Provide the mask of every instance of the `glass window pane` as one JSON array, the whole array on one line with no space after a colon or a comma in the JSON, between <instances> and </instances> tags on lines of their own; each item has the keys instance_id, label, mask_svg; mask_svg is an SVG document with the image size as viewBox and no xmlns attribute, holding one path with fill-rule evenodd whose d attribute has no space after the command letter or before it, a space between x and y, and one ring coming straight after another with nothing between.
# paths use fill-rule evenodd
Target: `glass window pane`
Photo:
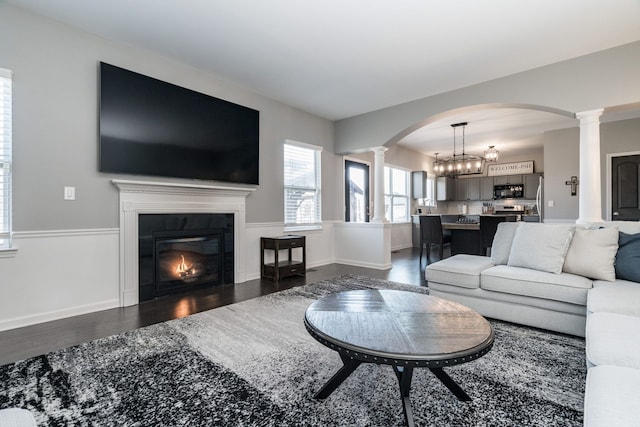
<instances>
[{"instance_id":1,"label":"glass window pane","mask_svg":"<svg viewBox=\"0 0 640 427\"><path fill-rule=\"evenodd\" d=\"M287 145L285 145L285 185L291 186L308 187L315 187L316 183L315 162L315 150Z\"/></svg>"},{"instance_id":2,"label":"glass window pane","mask_svg":"<svg viewBox=\"0 0 640 427\"><path fill-rule=\"evenodd\" d=\"M321 223L320 170L320 148L316 149L292 144L284 143L284 217L286 226L305 225L315 225Z\"/></svg>"},{"instance_id":3,"label":"glass window pane","mask_svg":"<svg viewBox=\"0 0 640 427\"><path fill-rule=\"evenodd\" d=\"M389 167L384 167L384 193L389 195L390 191L391 185L390 186L391 176L391 172Z\"/></svg>"},{"instance_id":4,"label":"glass window pane","mask_svg":"<svg viewBox=\"0 0 640 427\"><path fill-rule=\"evenodd\" d=\"M397 169L393 169L392 181L393 187L393 194L403 195L407 195L407 172L402 170Z\"/></svg>"},{"instance_id":5,"label":"glass window pane","mask_svg":"<svg viewBox=\"0 0 640 427\"><path fill-rule=\"evenodd\" d=\"M408 199L405 197L393 197L393 222L397 222L406 221L407 219L408 205L407 206Z\"/></svg>"}]
</instances>

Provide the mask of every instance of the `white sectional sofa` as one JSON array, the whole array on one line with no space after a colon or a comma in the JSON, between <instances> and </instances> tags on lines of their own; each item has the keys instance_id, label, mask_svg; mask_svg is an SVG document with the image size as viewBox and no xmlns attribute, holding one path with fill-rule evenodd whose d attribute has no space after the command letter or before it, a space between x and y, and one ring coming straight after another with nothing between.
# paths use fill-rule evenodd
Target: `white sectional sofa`
<instances>
[{"instance_id":1,"label":"white sectional sofa","mask_svg":"<svg viewBox=\"0 0 640 427\"><path fill-rule=\"evenodd\" d=\"M615 283L596 283L594 288L589 291L587 305L586 348L586 356L588 369L585 399L584 425L590 427L619 426L640 426L640 283L628 281L619 281ZM640 269L640 254L637 263Z\"/></svg>"},{"instance_id":2,"label":"white sectional sofa","mask_svg":"<svg viewBox=\"0 0 640 427\"><path fill-rule=\"evenodd\" d=\"M490 257L467 255L458 255L429 265L425 272L431 294L460 302L489 317L580 336L585 334L587 291L593 287L594 280L602 279L615 280L614 262L617 250L618 232L614 228L602 230L580 230L577 235L575 225L555 225L505 222L499 225L493 243ZM595 252L592 241L602 241L600 250Z\"/></svg>"},{"instance_id":3,"label":"white sectional sofa","mask_svg":"<svg viewBox=\"0 0 640 427\"><path fill-rule=\"evenodd\" d=\"M610 222L597 229L588 229L574 225L509 223L501 223L494 239L491 256L457 255L429 265L425 272L430 294L462 303L488 317L585 337L588 372L585 400L585 426L640 426L640 282L640 222Z\"/></svg>"}]
</instances>

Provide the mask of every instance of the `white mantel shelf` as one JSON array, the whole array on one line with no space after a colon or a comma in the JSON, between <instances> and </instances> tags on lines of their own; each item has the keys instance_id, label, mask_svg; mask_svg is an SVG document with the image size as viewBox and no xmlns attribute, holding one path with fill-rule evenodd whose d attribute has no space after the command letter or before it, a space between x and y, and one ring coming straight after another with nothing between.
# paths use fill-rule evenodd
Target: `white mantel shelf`
<instances>
[{"instance_id":1,"label":"white mantel shelf","mask_svg":"<svg viewBox=\"0 0 640 427\"><path fill-rule=\"evenodd\" d=\"M223 186L215 185L188 183L180 183L162 182L146 181L124 180L114 179L110 181L122 192L137 193L174 194L180 194L203 195L207 196L214 195L220 195L247 196L257 188Z\"/></svg>"},{"instance_id":2,"label":"white mantel shelf","mask_svg":"<svg viewBox=\"0 0 640 427\"><path fill-rule=\"evenodd\" d=\"M140 214L227 213L234 214L234 283L242 283L246 281L246 250L245 246L246 220L246 197L253 192L256 188L224 186L203 184L124 180L114 179L111 183L119 189L120 232L120 306L131 306L139 303L139 287L138 218Z\"/></svg>"}]
</instances>

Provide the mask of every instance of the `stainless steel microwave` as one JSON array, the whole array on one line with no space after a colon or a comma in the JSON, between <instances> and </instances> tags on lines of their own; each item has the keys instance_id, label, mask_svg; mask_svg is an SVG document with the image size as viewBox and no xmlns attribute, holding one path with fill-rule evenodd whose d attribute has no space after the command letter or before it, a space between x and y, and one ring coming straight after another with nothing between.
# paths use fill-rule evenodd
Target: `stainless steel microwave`
<instances>
[{"instance_id":1,"label":"stainless steel microwave","mask_svg":"<svg viewBox=\"0 0 640 427\"><path fill-rule=\"evenodd\" d=\"M521 183L516 185L494 185L494 199L524 198L524 187Z\"/></svg>"}]
</instances>

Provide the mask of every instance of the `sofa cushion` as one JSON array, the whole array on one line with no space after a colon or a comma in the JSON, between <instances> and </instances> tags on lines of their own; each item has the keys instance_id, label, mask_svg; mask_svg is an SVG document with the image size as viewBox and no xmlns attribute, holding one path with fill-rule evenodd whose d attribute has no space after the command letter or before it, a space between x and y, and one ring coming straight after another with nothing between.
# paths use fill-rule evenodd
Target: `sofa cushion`
<instances>
[{"instance_id":1,"label":"sofa cushion","mask_svg":"<svg viewBox=\"0 0 640 427\"><path fill-rule=\"evenodd\" d=\"M507 265L511 266L528 268L557 274L561 273L567 251L572 238L576 226L562 225L554 225L520 222L514 236L509 258Z\"/></svg>"},{"instance_id":2,"label":"sofa cushion","mask_svg":"<svg viewBox=\"0 0 640 427\"><path fill-rule=\"evenodd\" d=\"M640 233L636 234L628 234L623 232L619 232L619 246L615 260L615 273L617 278L636 282L640 282Z\"/></svg>"},{"instance_id":3,"label":"sofa cushion","mask_svg":"<svg viewBox=\"0 0 640 427\"><path fill-rule=\"evenodd\" d=\"M482 289L493 291L566 302L585 306L587 302L587 292L592 286L592 281L584 277L566 273L557 274L523 268L507 266L496 266L482 272L480 283Z\"/></svg>"},{"instance_id":4,"label":"sofa cushion","mask_svg":"<svg viewBox=\"0 0 640 427\"><path fill-rule=\"evenodd\" d=\"M588 366L612 365L640 369L640 317L604 312L596 312L590 314L587 319L586 334L586 354Z\"/></svg>"},{"instance_id":5,"label":"sofa cushion","mask_svg":"<svg viewBox=\"0 0 640 427\"><path fill-rule=\"evenodd\" d=\"M514 236L518 226L518 222L502 222L498 224L496 232L493 239L491 250L491 262L495 265L505 265L507 264Z\"/></svg>"},{"instance_id":6,"label":"sofa cushion","mask_svg":"<svg viewBox=\"0 0 640 427\"><path fill-rule=\"evenodd\" d=\"M587 301L587 311L591 313L596 312L610 312L614 313L632 315L640 317L640 286L634 282L619 280L612 283L607 281L595 281L593 289L589 290Z\"/></svg>"},{"instance_id":7,"label":"sofa cushion","mask_svg":"<svg viewBox=\"0 0 640 427\"><path fill-rule=\"evenodd\" d=\"M618 247L618 228L588 229L576 228L566 255L563 267L563 271L574 274L584 276L589 278L609 281L614 282L616 275L614 264Z\"/></svg>"},{"instance_id":8,"label":"sofa cushion","mask_svg":"<svg viewBox=\"0 0 640 427\"><path fill-rule=\"evenodd\" d=\"M480 273L488 268L493 267L493 265L488 257L473 255L459 254L427 266L425 273L426 281L431 282L442 283L467 288L478 288L480 285Z\"/></svg>"},{"instance_id":9,"label":"sofa cushion","mask_svg":"<svg viewBox=\"0 0 640 427\"><path fill-rule=\"evenodd\" d=\"M37 427L36 421L32 413L26 409L18 408L8 408L4 409L0 409L0 426L5 427Z\"/></svg>"},{"instance_id":10,"label":"sofa cushion","mask_svg":"<svg viewBox=\"0 0 640 427\"><path fill-rule=\"evenodd\" d=\"M588 370L584 406L584 427L608 427L612 426L621 427L637 427L640 423L640 405L638 405L638 390L640 390L640 371L628 368L613 366L598 366Z\"/></svg>"},{"instance_id":11,"label":"sofa cushion","mask_svg":"<svg viewBox=\"0 0 640 427\"><path fill-rule=\"evenodd\" d=\"M610 221L603 224L604 227L613 227L617 228L621 232L628 234L635 234L640 233L640 221Z\"/></svg>"}]
</instances>

